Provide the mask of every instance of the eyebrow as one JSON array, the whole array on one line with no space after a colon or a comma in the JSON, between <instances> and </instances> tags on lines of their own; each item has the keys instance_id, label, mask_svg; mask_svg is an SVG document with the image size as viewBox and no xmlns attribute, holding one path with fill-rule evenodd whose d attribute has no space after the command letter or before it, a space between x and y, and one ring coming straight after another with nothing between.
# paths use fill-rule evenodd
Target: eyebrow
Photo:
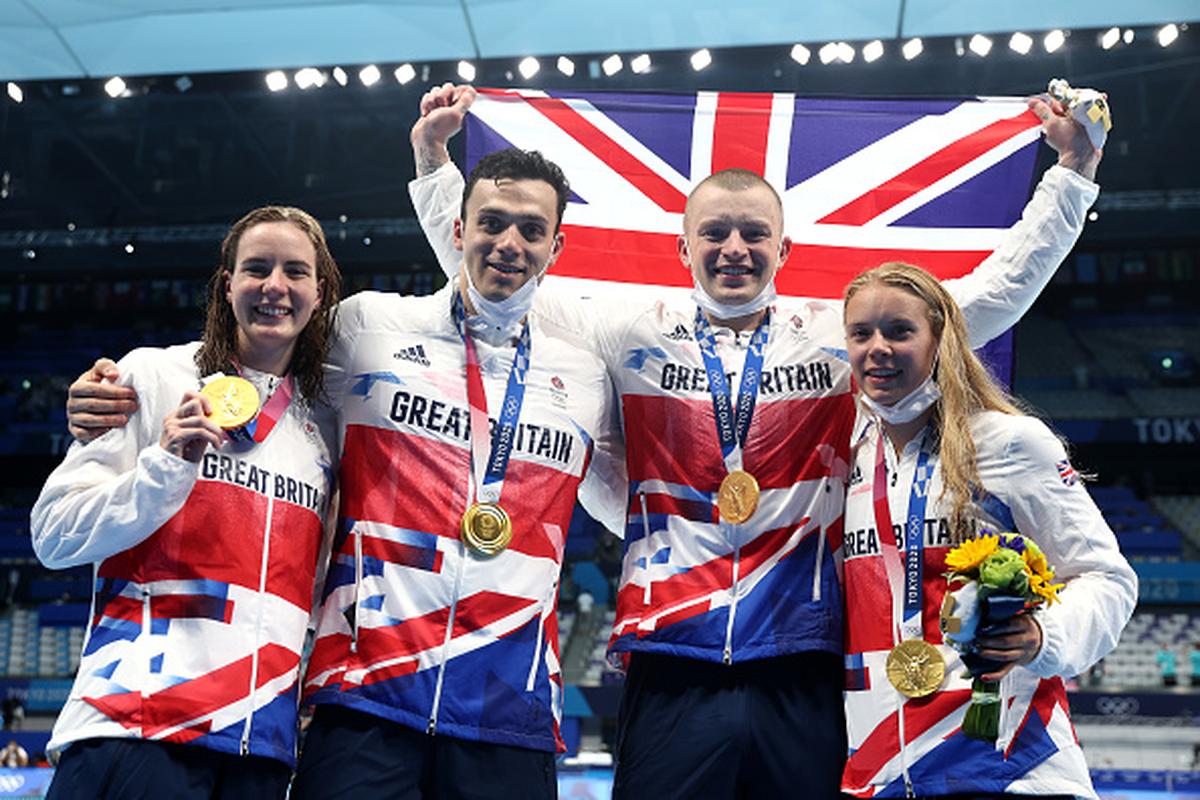
<instances>
[{"instance_id":1,"label":"eyebrow","mask_svg":"<svg viewBox=\"0 0 1200 800\"><path fill-rule=\"evenodd\" d=\"M549 225L549 219L538 213L513 213L504 209L490 206L484 206L477 210L477 214L482 214L487 213L507 217L513 217L525 221L532 221L539 222Z\"/></svg>"}]
</instances>

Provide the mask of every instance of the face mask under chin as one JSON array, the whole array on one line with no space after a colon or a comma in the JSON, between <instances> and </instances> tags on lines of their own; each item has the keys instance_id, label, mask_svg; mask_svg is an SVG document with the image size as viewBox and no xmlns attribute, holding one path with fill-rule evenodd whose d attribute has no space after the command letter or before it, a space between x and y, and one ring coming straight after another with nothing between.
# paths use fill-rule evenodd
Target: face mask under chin
<instances>
[{"instance_id":1,"label":"face mask under chin","mask_svg":"<svg viewBox=\"0 0 1200 800\"><path fill-rule=\"evenodd\" d=\"M889 406L879 404L864 392L860 392L860 401L869 411L883 421L890 424L904 424L917 418L941 398L941 391L934 379L935 367L928 377L908 395Z\"/></svg>"},{"instance_id":2,"label":"face mask under chin","mask_svg":"<svg viewBox=\"0 0 1200 800\"><path fill-rule=\"evenodd\" d=\"M476 288L469 270L464 267L463 271L466 277L468 295L476 314L476 319L485 326L488 332L503 335L515 336L519 334L521 322L531 309L538 283L538 276L533 277L505 299L496 301L485 298Z\"/></svg>"}]
</instances>

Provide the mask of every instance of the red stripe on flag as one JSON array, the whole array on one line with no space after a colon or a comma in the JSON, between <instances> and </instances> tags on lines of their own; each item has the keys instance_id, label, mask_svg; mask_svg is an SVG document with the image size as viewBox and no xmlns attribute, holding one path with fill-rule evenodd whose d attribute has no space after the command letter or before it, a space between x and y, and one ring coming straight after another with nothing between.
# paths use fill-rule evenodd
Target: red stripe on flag
<instances>
[{"instance_id":1,"label":"red stripe on flag","mask_svg":"<svg viewBox=\"0 0 1200 800\"><path fill-rule=\"evenodd\" d=\"M681 213L684 209L686 195L648 167L562 100L548 97L529 97L524 100L633 185L665 211Z\"/></svg>"},{"instance_id":2,"label":"red stripe on flag","mask_svg":"<svg viewBox=\"0 0 1200 800\"><path fill-rule=\"evenodd\" d=\"M677 247L678 235L564 225L568 245L550 273L556 276L647 285L648 292L659 286L692 288L691 273L680 262ZM902 261L919 265L942 280L967 275L991 254L990 250L937 250L853 247L794 243L790 257L776 277L777 290L784 296L824 298L840 298L847 283L859 273L889 261Z\"/></svg>"},{"instance_id":3,"label":"red stripe on flag","mask_svg":"<svg viewBox=\"0 0 1200 800\"><path fill-rule=\"evenodd\" d=\"M719 94L713 134L712 172L733 168L745 169L761 175L765 172L767 144L773 95L765 93L745 93L723 92Z\"/></svg>"},{"instance_id":4,"label":"red stripe on flag","mask_svg":"<svg viewBox=\"0 0 1200 800\"><path fill-rule=\"evenodd\" d=\"M827 224L862 225L1022 132L1041 124L1032 111L1027 110L1016 116L995 122L943 148L876 188L857 198L819 221Z\"/></svg>"}]
</instances>

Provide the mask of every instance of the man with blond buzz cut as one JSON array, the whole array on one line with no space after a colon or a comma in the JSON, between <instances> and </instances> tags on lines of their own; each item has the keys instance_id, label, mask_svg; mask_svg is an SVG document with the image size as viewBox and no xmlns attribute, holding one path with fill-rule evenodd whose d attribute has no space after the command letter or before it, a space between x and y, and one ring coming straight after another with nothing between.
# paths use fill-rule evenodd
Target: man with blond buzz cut
<instances>
[{"instance_id":1,"label":"man with blond buzz cut","mask_svg":"<svg viewBox=\"0 0 1200 800\"><path fill-rule=\"evenodd\" d=\"M580 333L606 365L619 396L630 484L623 567L609 652L629 664L619 716L615 798L836 797L846 751L842 710L842 605L836 570L854 408L839 301L777 299L773 279L790 254L779 196L765 180L744 170L725 170L702 181L689 196L677 251L695 281L691 298L615 304L579 303L559 287L545 287L535 300L539 312ZM967 277L946 284L963 307L976 347L1005 331L1028 308L1077 238L1098 188L1092 181L1100 154L1062 108L1034 99L1048 142L1060 153L1018 222L992 256ZM474 98L474 89L445 85L427 92L411 136L420 176L409 186L414 205L444 268L450 269L451 202L462 181L445 148Z\"/></svg>"}]
</instances>

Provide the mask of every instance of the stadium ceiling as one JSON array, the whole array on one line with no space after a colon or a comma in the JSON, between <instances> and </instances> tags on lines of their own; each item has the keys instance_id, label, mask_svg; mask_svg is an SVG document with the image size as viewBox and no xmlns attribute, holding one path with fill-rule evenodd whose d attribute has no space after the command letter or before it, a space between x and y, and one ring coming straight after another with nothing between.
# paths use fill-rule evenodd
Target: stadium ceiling
<instances>
[{"instance_id":1,"label":"stadium ceiling","mask_svg":"<svg viewBox=\"0 0 1200 800\"><path fill-rule=\"evenodd\" d=\"M0 80L28 80L232 71L380 61L435 61L595 52L755 46L800 41L948 36L1011 31L1176 23L1200 20L1200 4L1193 0L1070 0L1058 3L1041 0L744 0L735 4L724 0L608 0L599 3L576 0L251 0L8 0L0 5Z\"/></svg>"}]
</instances>

